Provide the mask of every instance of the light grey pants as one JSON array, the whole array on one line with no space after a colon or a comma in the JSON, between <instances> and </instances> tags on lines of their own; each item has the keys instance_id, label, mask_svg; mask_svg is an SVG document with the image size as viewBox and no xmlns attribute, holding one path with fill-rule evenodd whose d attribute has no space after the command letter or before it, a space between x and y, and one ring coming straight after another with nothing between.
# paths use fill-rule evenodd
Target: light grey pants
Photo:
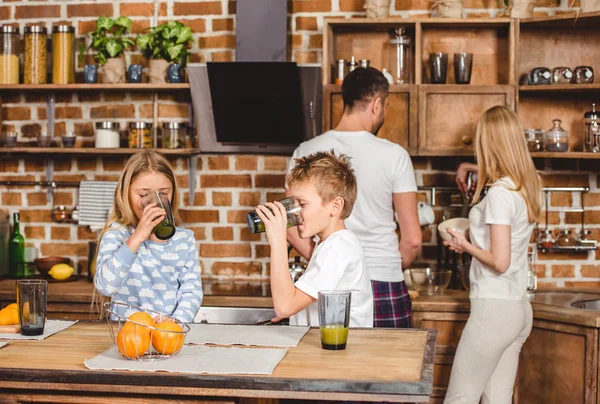
<instances>
[{"instance_id":1,"label":"light grey pants","mask_svg":"<svg viewBox=\"0 0 600 404\"><path fill-rule=\"evenodd\" d=\"M531 306L528 300L471 299L471 312L459 342L454 360L449 384L444 403L477 404L481 401L484 404L510 404L518 365L520 349L531 332L533 319Z\"/></svg>"}]
</instances>

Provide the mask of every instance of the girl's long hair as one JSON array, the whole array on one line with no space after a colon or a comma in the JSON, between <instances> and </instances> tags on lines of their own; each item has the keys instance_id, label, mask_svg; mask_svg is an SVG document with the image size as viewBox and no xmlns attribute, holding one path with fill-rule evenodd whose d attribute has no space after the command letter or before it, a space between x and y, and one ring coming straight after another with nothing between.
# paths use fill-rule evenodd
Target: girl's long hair
<instances>
[{"instance_id":1,"label":"girl's long hair","mask_svg":"<svg viewBox=\"0 0 600 404\"><path fill-rule=\"evenodd\" d=\"M480 119L477 125L475 141L475 151L478 168L478 178L477 185L473 199L473 203L478 202L485 186L490 185L502 177L508 177L514 182L515 190L524 198L527 207L529 222L538 222L541 216L542 185L527 147L522 126L516 114L504 106L496 106L487 110Z\"/></svg>"},{"instance_id":2,"label":"girl's long hair","mask_svg":"<svg viewBox=\"0 0 600 404\"><path fill-rule=\"evenodd\" d=\"M131 185L139 176L153 172L164 175L170 180L172 187L171 204L176 227L181 223L178 211L178 198L177 183L172 168L167 159L160 154L152 150L145 150L131 156L126 163L115 190L113 210L99 237L96 250L96 257L97 257L101 240L103 236L111 227L115 222L124 227L136 226L139 220L135 215L131 206L131 201L129 195ZM94 289L94 294L92 304L92 311L99 310L101 319L103 315L103 304L111 299L101 295Z\"/></svg>"}]
</instances>

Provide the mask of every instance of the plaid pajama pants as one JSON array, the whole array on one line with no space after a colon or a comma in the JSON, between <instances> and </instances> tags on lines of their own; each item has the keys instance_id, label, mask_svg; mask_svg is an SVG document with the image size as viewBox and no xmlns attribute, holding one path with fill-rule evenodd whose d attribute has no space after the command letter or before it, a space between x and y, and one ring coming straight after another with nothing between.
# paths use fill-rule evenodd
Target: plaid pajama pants
<instances>
[{"instance_id":1,"label":"plaid pajama pants","mask_svg":"<svg viewBox=\"0 0 600 404\"><path fill-rule=\"evenodd\" d=\"M374 301L374 327L385 328L412 328L412 318L411 314L412 308L412 303L404 281L398 282L387 282L371 281Z\"/></svg>"}]
</instances>

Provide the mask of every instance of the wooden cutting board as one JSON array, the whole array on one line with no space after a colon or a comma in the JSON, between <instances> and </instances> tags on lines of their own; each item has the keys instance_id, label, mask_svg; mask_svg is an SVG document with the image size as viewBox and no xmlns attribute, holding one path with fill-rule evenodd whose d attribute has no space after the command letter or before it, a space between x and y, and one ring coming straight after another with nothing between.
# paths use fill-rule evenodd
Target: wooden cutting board
<instances>
[{"instance_id":1,"label":"wooden cutting board","mask_svg":"<svg viewBox=\"0 0 600 404\"><path fill-rule=\"evenodd\" d=\"M16 334L20 333L21 328L19 324L15 324L17 325L0 325L0 334L10 334L14 333Z\"/></svg>"}]
</instances>

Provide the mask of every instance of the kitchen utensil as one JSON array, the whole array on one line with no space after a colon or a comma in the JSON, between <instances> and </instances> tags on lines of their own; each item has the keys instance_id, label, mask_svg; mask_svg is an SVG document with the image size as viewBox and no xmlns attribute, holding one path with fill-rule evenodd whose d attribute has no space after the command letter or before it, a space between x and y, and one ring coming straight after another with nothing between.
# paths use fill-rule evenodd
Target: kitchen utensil
<instances>
[{"instance_id":1,"label":"kitchen utensil","mask_svg":"<svg viewBox=\"0 0 600 404\"><path fill-rule=\"evenodd\" d=\"M349 327L351 300L351 291L343 291L318 291L318 307L321 342L322 348L328 350L342 350L346 348Z\"/></svg>"},{"instance_id":2,"label":"kitchen utensil","mask_svg":"<svg viewBox=\"0 0 600 404\"><path fill-rule=\"evenodd\" d=\"M68 258L60 257L55 257L51 256L51 257L40 258L34 259L33 263L38 272L45 277L49 277L48 273L52 266L56 265L61 263L70 264L70 260Z\"/></svg>"},{"instance_id":3,"label":"kitchen utensil","mask_svg":"<svg viewBox=\"0 0 600 404\"><path fill-rule=\"evenodd\" d=\"M62 142L62 146L66 148L71 148L75 146L76 139L77 137L76 133L72 132L67 132L66 134L61 137Z\"/></svg>"},{"instance_id":4,"label":"kitchen utensil","mask_svg":"<svg viewBox=\"0 0 600 404\"><path fill-rule=\"evenodd\" d=\"M301 207L296 199L292 197L288 197L279 201L285 208L287 217L287 227L293 227L298 225L302 223L301 211ZM265 228L264 224L255 211L251 211L246 216L247 224L249 228L252 233L257 233L264 232Z\"/></svg>"},{"instance_id":5,"label":"kitchen utensil","mask_svg":"<svg viewBox=\"0 0 600 404\"><path fill-rule=\"evenodd\" d=\"M600 113L596 111L596 104L592 102L592 111L587 111L584 115L584 146L584 151L591 152L600 152Z\"/></svg>"},{"instance_id":6,"label":"kitchen utensil","mask_svg":"<svg viewBox=\"0 0 600 404\"><path fill-rule=\"evenodd\" d=\"M454 53L454 66L455 80L456 84L469 84L471 79L472 66L473 54L471 53L462 52L460 53Z\"/></svg>"},{"instance_id":7,"label":"kitchen utensil","mask_svg":"<svg viewBox=\"0 0 600 404\"><path fill-rule=\"evenodd\" d=\"M573 77L573 71L567 67L557 67L553 69L552 74L552 83L555 84L570 84Z\"/></svg>"},{"instance_id":8,"label":"kitchen utensil","mask_svg":"<svg viewBox=\"0 0 600 404\"><path fill-rule=\"evenodd\" d=\"M590 84L594 82L594 71L592 67L588 66L579 66L575 68L573 82L575 84Z\"/></svg>"},{"instance_id":9,"label":"kitchen utensil","mask_svg":"<svg viewBox=\"0 0 600 404\"><path fill-rule=\"evenodd\" d=\"M435 219L435 215L432 207L428 204L422 201L418 202L418 216L420 225L423 226L429 225L434 223Z\"/></svg>"},{"instance_id":10,"label":"kitchen utensil","mask_svg":"<svg viewBox=\"0 0 600 404\"><path fill-rule=\"evenodd\" d=\"M352 72L354 70L358 67L358 63L355 58L356 57L352 56L350 61L348 65L348 72Z\"/></svg>"},{"instance_id":11,"label":"kitchen utensil","mask_svg":"<svg viewBox=\"0 0 600 404\"><path fill-rule=\"evenodd\" d=\"M154 235L160 240L168 240L176 234L176 229L171 204L166 194L156 191L151 191L142 200L142 208L144 208L150 204L154 203L156 206L165 210L166 216L153 230Z\"/></svg>"},{"instance_id":12,"label":"kitchen utensil","mask_svg":"<svg viewBox=\"0 0 600 404\"><path fill-rule=\"evenodd\" d=\"M453 238L447 231L449 228L454 230L468 239L469 219L465 218L453 218L442 222L438 226L438 231L441 238L445 241L449 241Z\"/></svg>"},{"instance_id":13,"label":"kitchen utensil","mask_svg":"<svg viewBox=\"0 0 600 404\"><path fill-rule=\"evenodd\" d=\"M528 80L528 84L532 85L551 84L552 78L552 74L548 68L544 67L538 67L533 69L532 69L529 75Z\"/></svg>"},{"instance_id":14,"label":"kitchen utensil","mask_svg":"<svg viewBox=\"0 0 600 404\"><path fill-rule=\"evenodd\" d=\"M403 27L397 27L393 32L390 41L390 57L389 61L390 65L390 71L396 84L406 84L411 83L412 75L412 66L411 37L409 37Z\"/></svg>"},{"instance_id":15,"label":"kitchen utensil","mask_svg":"<svg viewBox=\"0 0 600 404\"><path fill-rule=\"evenodd\" d=\"M347 71L347 61L343 59L338 59L336 62L336 73L335 84L342 84L346 74L347 74L346 69Z\"/></svg>"},{"instance_id":16,"label":"kitchen utensil","mask_svg":"<svg viewBox=\"0 0 600 404\"><path fill-rule=\"evenodd\" d=\"M16 286L17 304L19 312L19 317L22 335L43 335L46 318L48 287L48 282L45 280L37 280L27 279L25 280L16 280Z\"/></svg>"},{"instance_id":17,"label":"kitchen utensil","mask_svg":"<svg viewBox=\"0 0 600 404\"><path fill-rule=\"evenodd\" d=\"M360 67L365 68L365 69L369 67L370 67L370 60L366 59L361 59L359 62Z\"/></svg>"},{"instance_id":18,"label":"kitchen utensil","mask_svg":"<svg viewBox=\"0 0 600 404\"><path fill-rule=\"evenodd\" d=\"M544 147L544 130L540 129L535 129L529 128L524 130L524 132L529 152L538 152L543 151Z\"/></svg>"},{"instance_id":19,"label":"kitchen utensil","mask_svg":"<svg viewBox=\"0 0 600 404\"><path fill-rule=\"evenodd\" d=\"M567 131L562 128L560 119L555 119L552 121L553 125L546 133L545 136L545 150L549 152L569 152L569 139Z\"/></svg>"},{"instance_id":20,"label":"kitchen utensil","mask_svg":"<svg viewBox=\"0 0 600 404\"><path fill-rule=\"evenodd\" d=\"M446 80L448 59L448 53L436 52L434 53L430 53L430 80L432 84L445 84Z\"/></svg>"},{"instance_id":21,"label":"kitchen utensil","mask_svg":"<svg viewBox=\"0 0 600 404\"><path fill-rule=\"evenodd\" d=\"M431 268L411 268L410 273L412 284L415 290L422 294L430 296L439 294L443 294L444 291L448 286L451 280L452 270L441 270L435 271Z\"/></svg>"},{"instance_id":22,"label":"kitchen utensil","mask_svg":"<svg viewBox=\"0 0 600 404\"><path fill-rule=\"evenodd\" d=\"M50 147L52 138L47 132L42 132L37 135L37 143L38 147Z\"/></svg>"}]
</instances>

